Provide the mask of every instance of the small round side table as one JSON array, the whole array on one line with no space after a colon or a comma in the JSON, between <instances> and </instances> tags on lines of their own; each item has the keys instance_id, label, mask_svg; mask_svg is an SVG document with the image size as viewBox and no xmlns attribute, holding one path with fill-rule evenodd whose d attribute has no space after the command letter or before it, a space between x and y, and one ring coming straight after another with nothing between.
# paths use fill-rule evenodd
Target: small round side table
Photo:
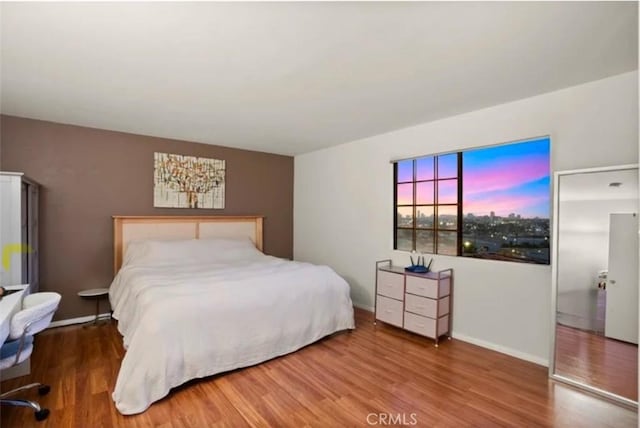
<instances>
[{"instance_id":1,"label":"small round side table","mask_svg":"<svg viewBox=\"0 0 640 428\"><path fill-rule=\"evenodd\" d=\"M95 317L91 325L97 325L100 317L99 314L100 305L100 301L108 296L109 290L108 288L96 288L94 289L83 290L78 292L78 296L82 298L89 299L94 299L96 302L96 308ZM109 320L111 318L109 315Z\"/></svg>"}]
</instances>

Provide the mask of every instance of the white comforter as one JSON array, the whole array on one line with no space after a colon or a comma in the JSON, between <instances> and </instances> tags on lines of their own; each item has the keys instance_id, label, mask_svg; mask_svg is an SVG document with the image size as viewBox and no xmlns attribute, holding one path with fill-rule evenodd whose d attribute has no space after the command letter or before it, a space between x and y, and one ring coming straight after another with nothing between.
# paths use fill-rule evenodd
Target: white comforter
<instances>
[{"instance_id":1,"label":"white comforter","mask_svg":"<svg viewBox=\"0 0 640 428\"><path fill-rule=\"evenodd\" d=\"M255 364L296 350L336 331L354 328L353 309L348 284L328 267L288 261L267 256L258 256L245 261L228 264L201 264L152 267L129 265L122 268L111 285L110 298L115 318L119 320L118 328L123 336L126 352L112 397L121 414L143 413L153 402L167 395L170 389L189 380Z\"/></svg>"}]
</instances>

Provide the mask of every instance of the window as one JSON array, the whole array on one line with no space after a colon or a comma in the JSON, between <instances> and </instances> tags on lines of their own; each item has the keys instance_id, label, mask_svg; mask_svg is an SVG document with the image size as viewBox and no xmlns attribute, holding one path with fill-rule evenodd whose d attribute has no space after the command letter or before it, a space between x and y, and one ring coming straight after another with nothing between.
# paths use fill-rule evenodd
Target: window
<instances>
[{"instance_id":1,"label":"window","mask_svg":"<svg viewBox=\"0 0 640 428\"><path fill-rule=\"evenodd\" d=\"M411 251L416 250L428 253L457 254L457 242L460 235L459 222L459 184L461 154L457 153L396 162L396 249Z\"/></svg>"},{"instance_id":2,"label":"window","mask_svg":"<svg viewBox=\"0 0 640 428\"><path fill-rule=\"evenodd\" d=\"M550 169L549 165L550 139L543 138L459 152L394 162L395 208L394 233L394 248L400 250L523 262L549 264Z\"/></svg>"}]
</instances>

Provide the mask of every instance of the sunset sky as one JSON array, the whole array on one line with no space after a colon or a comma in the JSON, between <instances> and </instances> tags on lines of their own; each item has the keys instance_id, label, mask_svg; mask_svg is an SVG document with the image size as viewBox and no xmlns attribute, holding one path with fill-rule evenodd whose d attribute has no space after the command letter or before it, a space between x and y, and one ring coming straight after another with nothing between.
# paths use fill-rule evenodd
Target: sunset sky
<instances>
[{"instance_id":1,"label":"sunset sky","mask_svg":"<svg viewBox=\"0 0 640 428\"><path fill-rule=\"evenodd\" d=\"M548 137L534 140L467 151L463 152L463 214L489 215L492 210L498 216L507 216L511 213L518 214L526 218L538 217L549 218L550 212L550 141ZM416 204L433 204L433 182L417 183ZM417 159L417 169L416 173L418 180L433 179L433 157ZM440 182L440 202L456 203L455 197L457 180ZM444 173L448 177L455 176L455 154L440 156L439 179ZM398 184L397 192L398 204L413 204L413 183ZM412 181L413 167L412 160L398 162L398 181Z\"/></svg>"},{"instance_id":2,"label":"sunset sky","mask_svg":"<svg viewBox=\"0 0 640 428\"><path fill-rule=\"evenodd\" d=\"M519 214L526 218L533 217L550 218L550 168L549 161L550 141L548 137L515 144L504 145L463 152L463 214L487 215L493 210L497 216L506 216L511 213Z\"/></svg>"}]
</instances>

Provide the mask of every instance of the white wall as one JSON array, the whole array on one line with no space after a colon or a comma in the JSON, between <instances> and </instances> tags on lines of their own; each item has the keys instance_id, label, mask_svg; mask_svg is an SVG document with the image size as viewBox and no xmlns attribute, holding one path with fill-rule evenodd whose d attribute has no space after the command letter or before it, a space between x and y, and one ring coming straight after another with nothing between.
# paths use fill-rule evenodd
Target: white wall
<instances>
[{"instance_id":1,"label":"white wall","mask_svg":"<svg viewBox=\"0 0 640 428\"><path fill-rule=\"evenodd\" d=\"M627 213L638 212L638 199L611 199L609 200L577 200L561 201L559 209L558 244L558 288L557 311L563 314L565 323L569 318L564 317L570 315L584 322L595 321L597 317L596 294L598 280L598 271L608 269L609 257L609 222L611 213ZM575 324L584 328L597 328L597 324ZM561 183L560 190L561 196L563 187Z\"/></svg>"},{"instance_id":2,"label":"white wall","mask_svg":"<svg viewBox=\"0 0 640 428\"><path fill-rule=\"evenodd\" d=\"M559 263L558 270L558 286L559 292L586 290L597 286L597 272L608 268L609 226L609 219L610 213L629 213L637 211L638 201L633 199L598 201L591 200L583 201L564 201L560 203L560 208L558 254Z\"/></svg>"},{"instance_id":3,"label":"white wall","mask_svg":"<svg viewBox=\"0 0 640 428\"><path fill-rule=\"evenodd\" d=\"M552 170L561 170L620 164L638 163L638 73L631 72L567 89L407 128L295 157L294 212L294 259L326 264L332 267L351 284L354 304L371 309L373 305L374 281L374 261L391 257L402 266L409 260L406 253L393 251L393 193L391 160L505 142L550 134L552 139ZM544 364L548 361L549 339L551 267L443 256L436 256L432 267L438 269L453 267L455 274L453 321L454 336Z\"/></svg>"}]
</instances>

